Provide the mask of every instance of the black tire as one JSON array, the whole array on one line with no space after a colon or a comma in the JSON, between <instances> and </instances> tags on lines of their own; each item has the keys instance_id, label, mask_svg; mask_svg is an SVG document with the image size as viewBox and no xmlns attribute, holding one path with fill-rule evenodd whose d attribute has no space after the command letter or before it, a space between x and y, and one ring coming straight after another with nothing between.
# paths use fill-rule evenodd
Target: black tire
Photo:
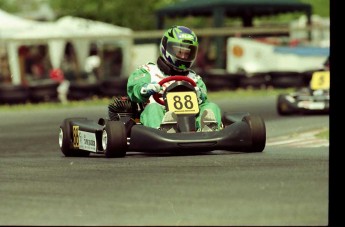
<instances>
[{"instance_id":1,"label":"black tire","mask_svg":"<svg viewBox=\"0 0 345 227\"><path fill-rule=\"evenodd\" d=\"M30 101L34 103L44 102L51 101L57 102L58 100L58 93L57 89L59 85L59 83L55 81L48 79L47 80L35 81L30 83L29 85L30 97Z\"/></svg>"},{"instance_id":2,"label":"black tire","mask_svg":"<svg viewBox=\"0 0 345 227\"><path fill-rule=\"evenodd\" d=\"M23 85L2 84L0 84L0 85L0 104L4 103L9 104L21 104L25 103L29 101L29 98L28 98L30 94L29 92L29 88Z\"/></svg>"},{"instance_id":3,"label":"black tire","mask_svg":"<svg viewBox=\"0 0 345 227\"><path fill-rule=\"evenodd\" d=\"M246 76L241 78L239 82L239 86L242 88L247 89L260 89L268 87L270 84L270 77L268 73L255 73L250 76Z\"/></svg>"},{"instance_id":4,"label":"black tire","mask_svg":"<svg viewBox=\"0 0 345 227\"><path fill-rule=\"evenodd\" d=\"M127 135L125 126L123 122L119 121L107 121L106 124L102 137L102 141L104 138L104 133L106 133L106 139L107 143L105 147L104 146L105 156L108 158L119 157L123 157L126 155L127 145Z\"/></svg>"},{"instance_id":5,"label":"black tire","mask_svg":"<svg viewBox=\"0 0 345 227\"><path fill-rule=\"evenodd\" d=\"M271 80L271 85L275 88L298 88L303 86L304 82L303 76L301 73L291 71L293 72L270 72Z\"/></svg>"},{"instance_id":6,"label":"black tire","mask_svg":"<svg viewBox=\"0 0 345 227\"><path fill-rule=\"evenodd\" d=\"M249 126L251 131L251 135L252 143L251 148L247 151L252 152L261 152L264 150L266 142L266 129L264 120L260 117L258 116L248 115L243 118L243 121L247 123Z\"/></svg>"},{"instance_id":7,"label":"black tire","mask_svg":"<svg viewBox=\"0 0 345 227\"><path fill-rule=\"evenodd\" d=\"M277 111L279 115L285 116L289 115L293 113L293 111L289 106L285 99L286 94L281 94L278 96L277 103Z\"/></svg>"},{"instance_id":8,"label":"black tire","mask_svg":"<svg viewBox=\"0 0 345 227\"><path fill-rule=\"evenodd\" d=\"M59 142L60 148L63 154L67 157L85 157L89 156L90 153L91 152L78 150L73 148L73 144L72 139L73 137L71 127L69 123L70 119L65 119L60 126ZM61 144L60 142L61 139Z\"/></svg>"},{"instance_id":9,"label":"black tire","mask_svg":"<svg viewBox=\"0 0 345 227\"><path fill-rule=\"evenodd\" d=\"M98 82L92 83L86 81L82 81L80 82L71 82L69 88L68 92L67 97L69 100L80 100L89 99L95 96L98 96L99 94L100 85Z\"/></svg>"},{"instance_id":10,"label":"black tire","mask_svg":"<svg viewBox=\"0 0 345 227\"><path fill-rule=\"evenodd\" d=\"M113 78L108 78L101 82L100 87L100 96L105 97L110 97L127 95L127 78L115 77Z\"/></svg>"},{"instance_id":11,"label":"black tire","mask_svg":"<svg viewBox=\"0 0 345 227\"><path fill-rule=\"evenodd\" d=\"M205 79L205 84L207 85L207 89L210 91L230 90L235 90L238 86L238 79L237 75L233 75L235 76L229 74L223 75L213 74L209 74Z\"/></svg>"}]
</instances>

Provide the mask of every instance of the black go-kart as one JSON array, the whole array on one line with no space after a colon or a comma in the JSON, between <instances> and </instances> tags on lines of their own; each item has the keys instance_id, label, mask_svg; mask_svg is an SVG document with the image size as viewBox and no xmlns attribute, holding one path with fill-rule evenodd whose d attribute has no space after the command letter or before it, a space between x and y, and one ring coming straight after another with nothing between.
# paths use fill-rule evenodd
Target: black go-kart
<instances>
[{"instance_id":1,"label":"black go-kart","mask_svg":"<svg viewBox=\"0 0 345 227\"><path fill-rule=\"evenodd\" d=\"M315 71L312 75L309 86L298 89L295 91L288 94L279 94L277 100L277 105L276 107L278 114L283 116L297 114L329 114L330 100L330 71Z\"/></svg>"},{"instance_id":2,"label":"black go-kart","mask_svg":"<svg viewBox=\"0 0 345 227\"><path fill-rule=\"evenodd\" d=\"M108 119L100 118L97 122L86 118L68 118L63 121L60 127L59 140L59 145L63 154L68 157L77 156L88 156L92 153L99 154L104 154L107 158L116 157L125 157L127 152L150 152L163 153L161 152L177 153L206 152L214 150L222 150L238 152L263 152L266 142L266 129L264 120L259 116L251 115L247 112L223 113L222 118L223 127L217 131L204 132L196 130L196 117L199 113L199 109L197 97L195 89L196 83L188 77L184 76L171 76L159 81L160 85L170 82L163 94L156 93L153 97L155 101L165 106L167 110L175 112L177 116L176 132L171 133L158 129L147 127L140 123L140 114L145 107L141 104L131 102L128 97L124 96L120 97L114 97L113 102L108 105Z\"/></svg>"}]
</instances>

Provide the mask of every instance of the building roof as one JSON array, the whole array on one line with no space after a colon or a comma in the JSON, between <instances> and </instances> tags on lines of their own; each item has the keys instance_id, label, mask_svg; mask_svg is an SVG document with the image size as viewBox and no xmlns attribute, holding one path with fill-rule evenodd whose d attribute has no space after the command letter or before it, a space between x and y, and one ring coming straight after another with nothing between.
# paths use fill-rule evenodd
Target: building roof
<instances>
[{"instance_id":1,"label":"building roof","mask_svg":"<svg viewBox=\"0 0 345 227\"><path fill-rule=\"evenodd\" d=\"M159 9L156 11L157 29L164 29L165 25L165 18L171 18L193 16L204 16L213 18L213 27L223 27L225 17L237 17L241 18L243 27L253 27L253 20L257 17L278 15L279 14L292 13L299 12L305 14L307 18L307 26L311 23L312 6L306 3L302 3L298 0L182 0L178 2ZM222 52L224 48L224 42L220 36L217 41L217 66L222 68L224 64Z\"/></svg>"},{"instance_id":2,"label":"building roof","mask_svg":"<svg viewBox=\"0 0 345 227\"><path fill-rule=\"evenodd\" d=\"M181 17L189 15L198 16L209 16L214 15L215 12L223 12L228 17L241 17L246 14L250 14L255 17L261 16L274 15L284 13L299 12L303 12L311 14L312 9L311 5L306 3L302 3L297 0L211 0L186 0L158 9L156 12L157 16L161 16L172 17L180 16Z\"/></svg>"}]
</instances>

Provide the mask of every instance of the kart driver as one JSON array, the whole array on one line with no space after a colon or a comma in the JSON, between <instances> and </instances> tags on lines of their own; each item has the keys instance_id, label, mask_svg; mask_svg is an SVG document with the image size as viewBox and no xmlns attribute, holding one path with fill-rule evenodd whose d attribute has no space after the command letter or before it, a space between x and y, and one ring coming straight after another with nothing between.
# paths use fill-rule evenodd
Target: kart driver
<instances>
[{"instance_id":1,"label":"kart driver","mask_svg":"<svg viewBox=\"0 0 345 227\"><path fill-rule=\"evenodd\" d=\"M171 125L177 121L176 114L170 111L166 111L164 106L158 103L153 99L152 95L163 90L174 81L168 82L160 86L158 82L167 77L175 75L184 75L194 80L197 85L195 88L197 93L200 112L196 119L196 129L199 131L213 131L218 130L222 126L221 119L221 110L215 103L211 102L207 99L207 89L205 84L200 76L190 69L196 58L198 47L198 42L197 37L193 31L186 27L182 26L173 26L166 31L161 39L160 48L160 55L158 58L157 63L149 62L135 70L130 76L127 83L127 93L130 100L137 103L143 103L145 107L140 116L140 122L147 127L158 128L170 132L177 132Z\"/></svg>"}]
</instances>

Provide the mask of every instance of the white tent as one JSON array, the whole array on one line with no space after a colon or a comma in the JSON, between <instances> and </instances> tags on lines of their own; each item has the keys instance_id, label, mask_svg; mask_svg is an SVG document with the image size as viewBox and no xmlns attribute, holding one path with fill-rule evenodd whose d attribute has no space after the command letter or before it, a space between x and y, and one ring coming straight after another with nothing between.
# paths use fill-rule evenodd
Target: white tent
<instances>
[{"instance_id":1,"label":"white tent","mask_svg":"<svg viewBox=\"0 0 345 227\"><path fill-rule=\"evenodd\" d=\"M121 75L125 76L129 75L129 71L132 70L131 60L132 56L132 52L133 40L132 36L133 32L131 29L110 24L98 21L95 21L87 19L69 16L66 16L61 18L56 22L59 27L72 29L75 33L72 42L74 46L77 50L77 57L79 61L83 66L88 55L88 48L91 41L96 41L100 44L110 42L116 43L123 48L123 66Z\"/></svg>"},{"instance_id":2,"label":"white tent","mask_svg":"<svg viewBox=\"0 0 345 227\"><path fill-rule=\"evenodd\" d=\"M0 27L0 38L15 32L19 30L20 29L31 28L35 26L35 25L39 23L38 21L29 20L22 18L16 16L8 13L0 9L0 22L1 20Z\"/></svg>"},{"instance_id":3,"label":"white tent","mask_svg":"<svg viewBox=\"0 0 345 227\"><path fill-rule=\"evenodd\" d=\"M130 61L132 53L132 48L133 42L131 29L95 21L79 18L67 16L62 18L55 22L41 22L26 20L4 12L0 11L0 21L6 21L15 25L9 29L7 25L0 24L0 38L1 44L6 46L9 58L13 84L21 84L18 55L18 47L21 45L44 44L48 44L49 48L49 54L53 68L60 68L66 42L72 42L75 48L79 64L83 65L88 55L90 42L108 42L110 41L118 43L123 49L123 63L121 76L127 76L132 67Z\"/></svg>"},{"instance_id":4,"label":"white tent","mask_svg":"<svg viewBox=\"0 0 345 227\"><path fill-rule=\"evenodd\" d=\"M7 42L7 38L15 35L20 31L25 30L29 30L35 28L40 22L24 19L6 12L0 9L0 49L7 49L8 54L10 63L10 68L12 76L12 83L17 84L21 83L20 78L19 62L17 54L17 47L15 43L11 42Z\"/></svg>"},{"instance_id":5,"label":"white tent","mask_svg":"<svg viewBox=\"0 0 345 227\"><path fill-rule=\"evenodd\" d=\"M49 53L50 59L54 68L59 68L62 60L66 41L70 36L70 29L57 26L56 23L50 22L46 22L26 23L30 26L24 26L26 24L24 20L23 26L19 26L19 22L17 27L9 30L4 28L4 31L0 37L1 44L7 49L9 60L12 79L13 84L21 84L18 53L18 48L23 45L48 44L49 49Z\"/></svg>"}]
</instances>

